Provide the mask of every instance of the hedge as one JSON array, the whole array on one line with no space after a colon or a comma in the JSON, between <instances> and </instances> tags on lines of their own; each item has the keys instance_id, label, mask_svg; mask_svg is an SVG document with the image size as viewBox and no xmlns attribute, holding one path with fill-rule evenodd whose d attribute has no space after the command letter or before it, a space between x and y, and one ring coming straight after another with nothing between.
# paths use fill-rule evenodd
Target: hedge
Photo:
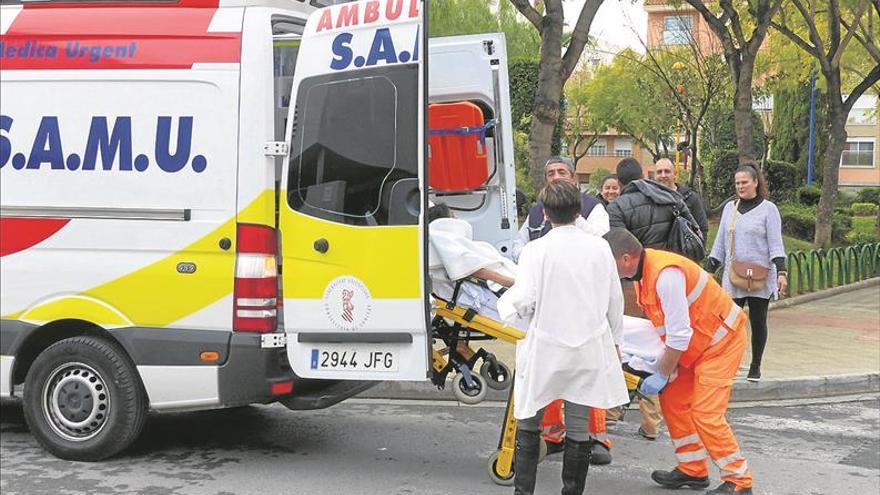
<instances>
[{"instance_id":1,"label":"hedge","mask_svg":"<svg viewBox=\"0 0 880 495\"><path fill-rule=\"evenodd\" d=\"M880 206L876 204L870 203L853 203L850 208L852 215L860 217L871 216L877 215L880 210Z\"/></svg>"},{"instance_id":2,"label":"hedge","mask_svg":"<svg viewBox=\"0 0 880 495\"><path fill-rule=\"evenodd\" d=\"M856 197L856 201L860 203L872 203L876 205L880 205L880 187L868 187L862 189L858 192Z\"/></svg>"},{"instance_id":3,"label":"hedge","mask_svg":"<svg viewBox=\"0 0 880 495\"><path fill-rule=\"evenodd\" d=\"M821 197L821 190L818 186L812 185L805 185L797 188L795 195L798 202L804 205L811 206L817 206Z\"/></svg>"},{"instance_id":4,"label":"hedge","mask_svg":"<svg viewBox=\"0 0 880 495\"><path fill-rule=\"evenodd\" d=\"M817 214L817 207L793 203L788 203L779 206L782 223L783 233L796 238L812 242L815 236L815 225ZM843 213L835 212L832 218L832 241L836 243L845 243L847 234L852 228L852 219Z\"/></svg>"}]
</instances>

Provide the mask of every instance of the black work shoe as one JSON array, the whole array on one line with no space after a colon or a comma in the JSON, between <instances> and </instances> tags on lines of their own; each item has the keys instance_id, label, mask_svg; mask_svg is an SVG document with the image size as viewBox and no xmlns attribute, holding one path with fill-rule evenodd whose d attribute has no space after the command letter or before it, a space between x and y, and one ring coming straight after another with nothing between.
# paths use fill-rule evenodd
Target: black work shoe
<instances>
[{"instance_id":1,"label":"black work shoe","mask_svg":"<svg viewBox=\"0 0 880 495\"><path fill-rule=\"evenodd\" d=\"M734 482L726 481L714 489L707 491L705 495L722 495L726 494L747 495L753 495L753 492L751 488L743 488L738 490Z\"/></svg>"},{"instance_id":2,"label":"black work shoe","mask_svg":"<svg viewBox=\"0 0 880 495\"><path fill-rule=\"evenodd\" d=\"M754 364L750 366L749 371L747 377L747 381L756 383L760 381L761 377L760 365L754 365Z\"/></svg>"},{"instance_id":3,"label":"black work shoe","mask_svg":"<svg viewBox=\"0 0 880 495\"><path fill-rule=\"evenodd\" d=\"M651 477L655 482L666 488L678 488L687 487L693 489L704 489L709 487L709 480L708 476L704 477L698 477L690 476L682 472L676 467L670 471L656 470L652 472ZM717 492L721 494L726 492Z\"/></svg>"},{"instance_id":4,"label":"black work shoe","mask_svg":"<svg viewBox=\"0 0 880 495\"><path fill-rule=\"evenodd\" d=\"M591 453L591 465L609 465L612 461L612 456L609 448L605 445L599 442L595 441L592 446Z\"/></svg>"}]
</instances>

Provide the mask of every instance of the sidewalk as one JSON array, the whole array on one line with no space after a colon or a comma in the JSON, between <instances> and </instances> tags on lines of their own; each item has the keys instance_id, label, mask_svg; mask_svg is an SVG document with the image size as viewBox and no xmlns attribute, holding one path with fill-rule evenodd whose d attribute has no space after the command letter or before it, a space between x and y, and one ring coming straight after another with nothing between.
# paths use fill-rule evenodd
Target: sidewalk
<instances>
[{"instance_id":1,"label":"sidewalk","mask_svg":"<svg viewBox=\"0 0 880 495\"><path fill-rule=\"evenodd\" d=\"M745 401L804 398L866 393L880 391L880 280L875 279L854 290L817 299L815 294L802 298L808 302L790 305L792 301L771 305L769 316L769 337L763 360L761 382L756 384L744 380L752 351L747 350L733 393L732 401ZM455 400L451 390L438 391L429 383L385 382L360 395L370 397L446 400ZM514 360L514 346L498 341L483 342L483 347L511 367ZM506 400L506 393L490 390L487 400Z\"/></svg>"}]
</instances>

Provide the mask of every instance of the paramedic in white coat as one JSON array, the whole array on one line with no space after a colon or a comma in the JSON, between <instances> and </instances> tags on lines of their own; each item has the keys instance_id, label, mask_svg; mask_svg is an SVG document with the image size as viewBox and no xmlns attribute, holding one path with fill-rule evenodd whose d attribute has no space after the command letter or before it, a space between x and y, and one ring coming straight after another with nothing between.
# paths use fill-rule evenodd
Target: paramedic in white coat
<instances>
[{"instance_id":1,"label":"paramedic in white coat","mask_svg":"<svg viewBox=\"0 0 880 495\"><path fill-rule=\"evenodd\" d=\"M617 348L622 339L623 298L615 263L609 246L603 238L588 234L574 225L581 206L581 196L576 186L567 181L553 181L546 185L538 197L553 228L546 235L527 244L521 253L516 282L498 301L499 314L506 320L530 318L525 338L517 343L514 394L514 415L519 421L515 462L515 494L533 494L538 457L539 428L544 408L556 399L564 399L566 435L562 473L563 495L581 495L584 489L591 449L587 428L589 407L610 408L629 402Z\"/></svg>"}]
</instances>

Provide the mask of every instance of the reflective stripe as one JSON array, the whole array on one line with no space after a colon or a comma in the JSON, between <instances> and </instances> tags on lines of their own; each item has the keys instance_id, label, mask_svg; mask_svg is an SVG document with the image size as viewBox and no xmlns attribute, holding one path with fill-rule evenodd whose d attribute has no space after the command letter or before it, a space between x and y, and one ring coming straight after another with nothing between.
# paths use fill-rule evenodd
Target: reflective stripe
<instances>
[{"instance_id":1,"label":"reflective stripe","mask_svg":"<svg viewBox=\"0 0 880 495\"><path fill-rule=\"evenodd\" d=\"M741 451L737 451L732 454L727 456L720 459L714 460L715 463L718 467L723 469L725 467L729 464L741 459L742 459L742 455Z\"/></svg>"},{"instance_id":2,"label":"reflective stripe","mask_svg":"<svg viewBox=\"0 0 880 495\"><path fill-rule=\"evenodd\" d=\"M738 305L734 304L732 308L724 320L723 324L718 327L709 345L711 346L716 344L726 336L728 332L727 327L732 328L736 321L742 311Z\"/></svg>"},{"instance_id":3,"label":"reflective stripe","mask_svg":"<svg viewBox=\"0 0 880 495\"><path fill-rule=\"evenodd\" d=\"M693 289L687 296L688 305L692 305L699 298L709 281L709 276L708 272L701 270L700 273L700 277L696 285Z\"/></svg>"},{"instance_id":4,"label":"reflective stripe","mask_svg":"<svg viewBox=\"0 0 880 495\"><path fill-rule=\"evenodd\" d=\"M676 453L677 460L682 463L703 460L707 458L707 454L704 448L699 450L691 452Z\"/></svg>"},{"instance_id":5,"label":"reflective stripe","mask_svg":"<svg viewBox=\"0 0 880 495\"><path fill-rule=\"evenodd\" d=\"M749 467L748 466L747 461L743 461L742 466L738 469L734 471L724 470L725 469L720 470L720 475L721 473L722 478L727 477L740 477L744 475L748 471Z\"/></svg>"},{"instance_id":6,"label":"reflective stripe","mask_svg":"<svg viewBox=\"0 0 880 495\"><path fill-rule=\"evenodd\" d=\"M700 440L698 434L695 433L690 435L676 439L672 439L672 443L676 449L689 444L697 444Z\"/></svg>"},{"instance_id":7,"label":"reflective stripe","mask_svg":"<svg viewBox=\"0 0 880 495\"><path fill-rule=\"evenodd\" d=\"M660 327L655 327L655 331L659 334L658 335L662 336L666 335L666 327L664 326L658 326Z\"/></svg>"}]
</instances>

